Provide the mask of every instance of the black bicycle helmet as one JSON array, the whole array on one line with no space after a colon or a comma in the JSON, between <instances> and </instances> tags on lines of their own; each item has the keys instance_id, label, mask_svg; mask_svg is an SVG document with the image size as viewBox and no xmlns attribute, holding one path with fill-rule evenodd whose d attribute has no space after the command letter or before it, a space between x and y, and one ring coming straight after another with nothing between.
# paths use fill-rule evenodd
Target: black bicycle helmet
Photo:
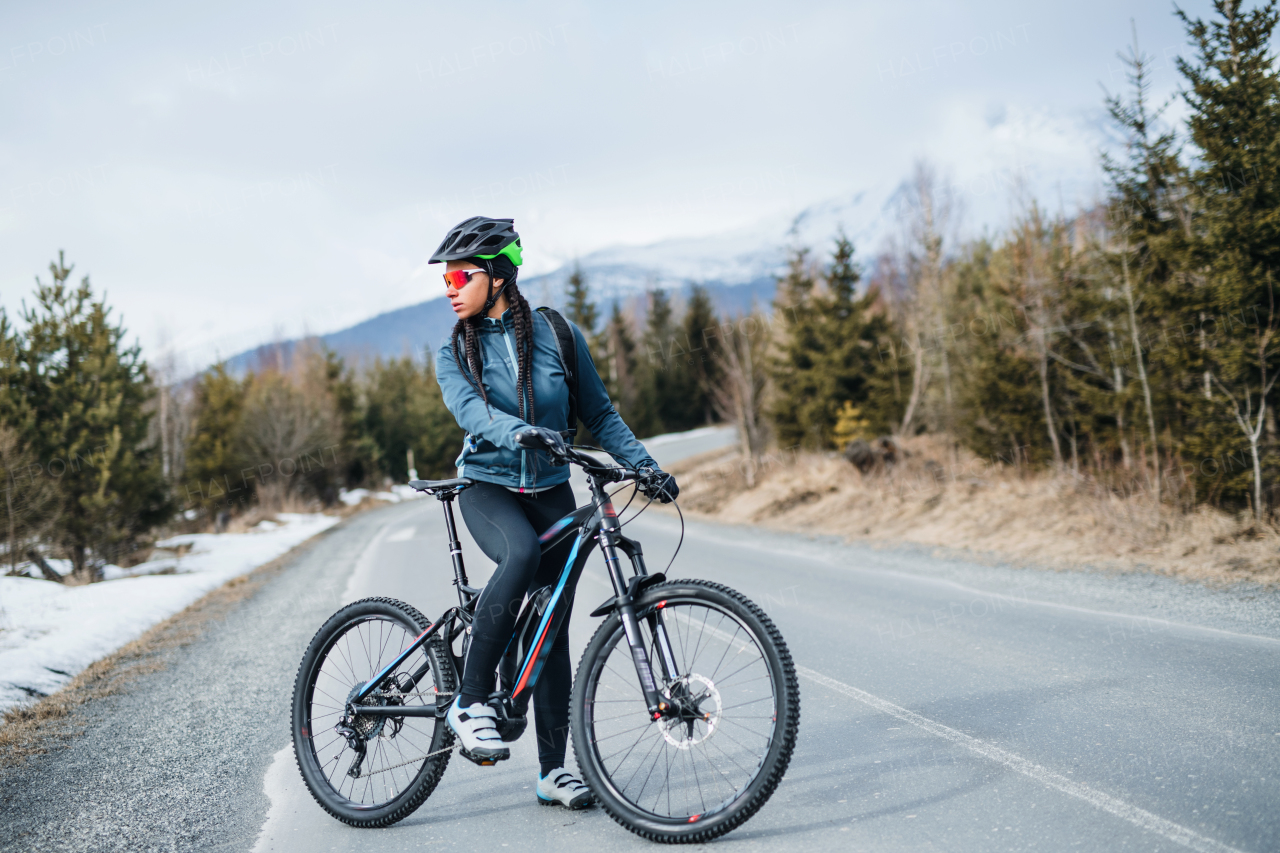
<instances>
[{"instance_id":1,"label":"black bicycle helmet","mask_svg":"<svg viewBox=\"0 0 1280 853\"><path fill-rule=\"evenodd\" d=\"M452 228L430 259L431 264L449 261L477 258L489 260L501 255L509 259L515 267L522 264L521 250L519 234L514 230L514 219L499 219L477 216L468 219Z\"/></svg>"}]
</instances>

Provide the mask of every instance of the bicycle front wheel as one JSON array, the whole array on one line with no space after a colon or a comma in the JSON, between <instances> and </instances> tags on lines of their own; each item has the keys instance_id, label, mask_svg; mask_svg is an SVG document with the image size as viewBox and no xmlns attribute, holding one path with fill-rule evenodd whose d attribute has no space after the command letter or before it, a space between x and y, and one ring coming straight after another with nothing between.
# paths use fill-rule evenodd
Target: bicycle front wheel
<instances>
[{"instance_id":1,"label":"bicycle front wheel","mask_svg":"<svg viewBox=\"0 0 1280 853\"><path fill-rule=\"evenodd\" d=\"M451 702L455 681L452 659L441 637L435 636L382 678L382 685L357 705L431 708L430 716L378 716L347 713L356 693L408 649L430 624L416 609L399 601L386 598L358 600L332 615L309 644L296 677L292 707L293 740L298 767L311 794L324 809L343 822L358 827L386 827L408 816L433 792L448 763L454 739L444 719L434 713Z\"/></svg>"},{"instance_id":2,"label":"bicycle front wheel","mask_svg":"<svg viewBox=\"0 0 1280 853\"><path fill-rule=\"evenodd\" d=\"M571 730L578 765L588 786L611 817L634 833L653 841L701 843L724 834L747 820L766 803L785 773L797 736L800 703L796 674L785 642L767 615L751 601L728 587L700 580L681 580L650 587L635 604L641 631L662 697L682 713L651 720L619 615L613 612L597 630L583 655L573 687ZM674 659L663 665L658 636L666 633Z\"/></svg>"}]
</instances>

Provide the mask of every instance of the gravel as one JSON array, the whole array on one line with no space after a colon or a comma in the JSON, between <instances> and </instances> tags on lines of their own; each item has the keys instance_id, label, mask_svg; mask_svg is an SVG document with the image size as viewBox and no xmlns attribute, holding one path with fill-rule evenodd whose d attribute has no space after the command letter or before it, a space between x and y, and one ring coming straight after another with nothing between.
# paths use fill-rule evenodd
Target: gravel
<instances>
[{"instance_id":1,"label":"gravel","mask_svg":"<svg viewBox=\"0 0 1280 853\"><path fill-rule=\"evenodd\" d=\"M268 805L261 780L282 738L287 738L288 707L296 665L315 630L336 608L355 560L370 538L381 512L357 515L313 541L289 566L222 622L210 625L201 640L170 653L166 668L138 680L129 691L87 707L85 733L70 744L0 776L0 850L53 850L144 851L246 849L252 846Z\"/></svg>"}]
</instances>

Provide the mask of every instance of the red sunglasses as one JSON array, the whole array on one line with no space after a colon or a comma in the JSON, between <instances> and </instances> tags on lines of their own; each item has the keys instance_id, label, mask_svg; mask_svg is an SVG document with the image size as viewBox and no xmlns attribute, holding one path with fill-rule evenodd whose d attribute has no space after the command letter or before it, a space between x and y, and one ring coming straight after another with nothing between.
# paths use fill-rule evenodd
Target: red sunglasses
<instances>
[{"instance_id":1,"label":"red sunglasses","mask_svg":"<svg viewBox=\"0 0 1280 853\"><path fill-rule=\"evenodd\" d=\"M471 281L472 276L484 273L484 270L474 269L460 269L443 273L444 282L447 288L451 287L456 290L459 290Z\"/></svg>"}]
</instances>

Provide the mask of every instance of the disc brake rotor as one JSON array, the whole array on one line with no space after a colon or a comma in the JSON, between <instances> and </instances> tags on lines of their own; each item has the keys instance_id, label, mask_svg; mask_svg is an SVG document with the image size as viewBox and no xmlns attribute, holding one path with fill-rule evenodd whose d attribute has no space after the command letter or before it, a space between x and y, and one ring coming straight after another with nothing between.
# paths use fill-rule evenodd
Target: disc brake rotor
<instances>
[{"instance_id":1,"label":"disc brake rotor","mask_svg":"<svg viewBox=\"0 0 1280 853\"><path fill-rule=\"evenodd\" d=\"M680 710L677 714L663 718L657 722L665 741L679 749L688 750L712 736L718 728L722 712L722 700L719 692L709 678L696 674L691 674L675 680L664 692Z\"/></svg>"}]
</instances>

